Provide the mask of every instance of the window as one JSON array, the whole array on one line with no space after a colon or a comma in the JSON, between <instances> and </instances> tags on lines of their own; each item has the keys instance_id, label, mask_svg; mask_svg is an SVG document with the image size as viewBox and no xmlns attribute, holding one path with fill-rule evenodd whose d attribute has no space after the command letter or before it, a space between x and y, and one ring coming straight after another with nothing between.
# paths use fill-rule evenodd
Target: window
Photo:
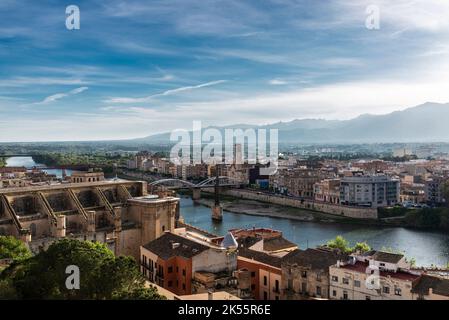
<instances>
[{"instance_id":1,"label":"window","mask_svg":"<svg viewBox=\"0 0 449 320\"><path fill-rule=\"evenodd\" d=\"M333 290L332 294L334 297L338 295L337 294L336 290Z\"/></svg>"},{"instance_id":2,"label":"window","mask_svg":"<svg viewBox=\"0 0 449 320\"><path fill-rule=\"evenodd\" d=\"M279 296L275 296L275 300L279 300Z\"/></svg>"},{"instance_id":3,"label":"window","mask_svg":"<svg viewBox=\"0 0 449 320\"><path fill-rule=\"evenodd\" d=\"M176 273L179 273L179 268L180 267L176 266Z\"/></svg>"},{"instance_id":4,"label":"window","mask_svg":"<svg viewBox=\"0 0 449 320\"><path fill-rule=\"evenodd\" d=\"M251 272L251 277L254 278L256 274L255 272Z\"/></svg>"},{"instance_id":5,"label":"window","mask_svg":"<svg viewBox=\"0 0 449 320\"><path fill-rule=\"evenodd\" d=\"M332 281L337 282L338 282L338 277L336 276L332 276Z\"/></svg>"},{"instance_id":6,"label":"window","mask_svg":"<svg viewBox=\"0 0 449 320\"><path fill-rule=\"evenodd\" d=\"M307 278L307 272L306 271L302 271L301 275L303 279L304 278Z\"/></svg>"},{"instance_id":7,"label":"window","mask_svg":"<svg viewBox=\"0 0 449 320\"><path fill-rule=\"evenodd\" d=\"M275 292L279 292L279 280L275 280Z\"/></svg>"},{"instance_id":8,"label":"window","mask_svg":"<svg viewBox=\"0 0 449 320\"><path fill-rule=\"evenodd\" d=\"M343 298L344 300L348 300L348 295L347 291L343 291Z\"/></svg>"},{"instance_id":9,"label":"window","mask_svg":"<svg viewBox=\"0 0 449 320\"><path fill-rule=\"evenodd\" d=\"M395 287L395 295L400 296L402 295L401 288Z\"/></svg>"},{"instance_id":10,"label":"window","mask_svg":"<svg viewBox=\"0 0 449 320\"><path fill-rule=\"evenodd\" d=\"M321 288L322 287L318 286L316 288L316 294L317 296L321 296Z\"/></svg>"},{"instance_id":11,"label":"window","mask_svg":"<svg viewBox=\"0 0 449 320\"><path fill-rule=\"evenodd\" d=\"M354 286L356 287L360 287L361 286L361 282L358 280L354 280Z\"/></svg>"},{"instance_id":12,"label":"window","mask_svg":"<svg viewBox=\"0 0 449 320\"><path fill-rule=\"evenodd\" d=\"M265 275L263 279L263 283L266 287L267 283L267 278Z\"/></svg>"},{"instance_id":13,"label":"window","mask_svg":"<svg viewBox=\"0 0 449 320\"><path fill-rule=\"evenodd\" d=\"M266 291L264 291L264 300L268 300L268 295Z\"/></svg>"},{"instance_id":14,"label":"window","mask_svg":"<svg viewBox=\"0 0 449 320\"><path fill-rule=\"evenodd\" d=\"M182 271L182 275L185 276L186 276L186 271L184 268Z\"/></svg>"},{"instance_id":15,"label":"window","mask_svg":"<svg viewBox=\"0 0 449 320\"><path fill-rule=\"evenodd\" d=\"M183 283L182 288L184 290L186 290L186 286L185 283Z\"/></svg>"},{"instance_id":16,"label":"window","mask_svg":"<svg viewBox=\"0 0 449 320\"><path fill-rule=\"evenodd\" d=\"M173 282L172 281L168 281L168 287L172 287L173 286Z\"/></svg>"},{"instance_id":17,"label":"window","mask_svg":"<svg viewBox=\"0 0 449 320\"><path fill-rule=\"evenodd\" d=\"M256 288L255 284L252 284L251 286L251 290L255 290Z\"/></svg>"},{"instance_id":18,"label":"window","mask_svg":"<svg viewBox=\"0 0 449 320\"><path fill-rule=\"evenodd\" d=\"M168 268L168 273L172 273L173 271L173 267L171 266L169 267Z\"/></svg>"},{"instance_id":19,"label":"window","mask_svg":"<svg viewBox=\"0 0 449 320\"><path fill-rule=\"evenodd\" d=\"M316 281L321 282L321 274L319 273L317 274L316 275Z\"/></svg>"},{"instance_id":20,"label":"window","mask_svg":"<svg viewBox=\"0 0 449 320\"><path fill-rule=\"evenodd\" d=\"M383 288L383 293L388 294L390 293L390 288L385 286Z\"/></svg>"},{"instance_id":21,"label":"window","mask_svg":"<svg viewBox=\"0 0 449 320\"><path fill-rule=\"evenodd\" d=\"M343 284L348 285L349 285L349 279L347 278L343 278L342 280Z\"/></svg>"}]
</instances>

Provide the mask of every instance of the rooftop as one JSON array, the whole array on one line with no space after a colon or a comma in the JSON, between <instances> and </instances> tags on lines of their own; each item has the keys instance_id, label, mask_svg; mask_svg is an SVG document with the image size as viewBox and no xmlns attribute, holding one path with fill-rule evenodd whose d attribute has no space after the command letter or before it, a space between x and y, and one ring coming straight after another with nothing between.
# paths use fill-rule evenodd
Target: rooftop
<instances>
[{"instance_id":1,"label":"rooftop","mask_svg":"<svg viewBox=\"0 0 449 320\"><path fill-rule=\"evenodd\" d=\"M143 246L146 249L157 255L159 257L165 260L170 259L168 258L179 256L185 258L191 258L196 255L204 251L209 249L210 247L188 239L184 237L168 232L160 237L150 242Z\"/></svg>"},{"instance_id":2,"label":"rooftop","mask_svg":"<svg viewBox=\"0 0 449 320\"><path fill-rule=\"evenodd\" d=\"M294 250L284 257L283 263L292 264L296 264L300 266L305 267L312 269L322 269L326 270L332 265L336 264L338 260L345 261L348 259L348 255L339 253L333 250L313 249L309 249L303 250Z\"/></svg>"},{"instance_id":3,"label":"rooftop","mask_svg":"<svg viewBox=\"0 0 449 320\"><path fill-rule=\"evenodd\" d=\"M380 276L383 277L389 277L401 280L414 282L412 281L414 281L420 277L420 275L410 273L402 271L392 272L394 271L380 271ZM351 264L341 265L340 268L347 270L348 270L361 273L366 273L367 268L368 268L370 263L357 261L355 264Z\"/></svg>"},{"instance_id":4,"label":"rooftop","mask_svg":"<svg viewBox=\"0 0 449 320\"><path fill-rule=\"evenodd\" d=\"M421 294L425 295L429 295L429 289L432 289L435 294L446 296L449 296L449 279L434 276L426 275L422 275L417 284L413 287L412 292Z\"/></svg>"}]
</instances>

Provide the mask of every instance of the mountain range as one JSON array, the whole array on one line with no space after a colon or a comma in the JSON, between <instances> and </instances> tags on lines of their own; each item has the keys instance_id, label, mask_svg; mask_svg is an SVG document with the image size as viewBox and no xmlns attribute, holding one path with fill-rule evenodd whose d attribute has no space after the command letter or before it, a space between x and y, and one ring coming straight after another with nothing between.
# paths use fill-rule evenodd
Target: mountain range
<instances>
[{"instance_id":1,"label":"mountain range","mask_svg":"<svg viewBox=\"0 0 449 320\"><path fill-rule=\"evenodd\" d=\"M378 143L401 142L449 142L449 103L443 104L429 102L418 106L382 115L365 114L349 120L302 119L257 126L244 124L221 127L214 127L221 131L224 138L224 130L237 128L244 129L248 128L261 129L268 129L275 128L279 130L279 143ZM159 143L170 143L170 133L163 133L133 140L134 142L154 144Z\"/></svg>"}]
</instances>

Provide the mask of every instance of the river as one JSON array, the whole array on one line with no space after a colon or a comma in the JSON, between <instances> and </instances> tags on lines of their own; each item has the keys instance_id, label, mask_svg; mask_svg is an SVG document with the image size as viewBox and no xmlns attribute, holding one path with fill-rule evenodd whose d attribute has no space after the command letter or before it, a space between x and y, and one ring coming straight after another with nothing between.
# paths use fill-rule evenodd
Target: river
<instances>
[{"instance_id":1,"label":"river","mask_svg":"<svg viewBox=\"0 0 449 320\"><path fill-rule=\"evenodd\" d=\"M278 218L240 214L224 211L222 223L218 223L211 220L210 208L193 202L191 199L183 196L181 200L180 213L187 223L218 235L223 235L231 228L245 228L260 227L271 228L282 231L285 238L299 245L300 248L314 247L323 244L339 235L348 240L352 244L361 241L367 241L374 249L391 248L404 252L407 257L415 259L418 266L427 266L434 265L445 266L449 261L449 235L441 232L425 231L401 228L381 227L374 227L355 224L329 223L306 222L284 218Z\"/></svg>"},{"instance_id":2,"label":"river","mask_svg":"<svg viewBox=\"0 0 449 320\"><path fill-rule=\"evenodd\" d=\"M57 178L62 178L62 169L46 169L46 167L44 164L40 164L35 162L32 157L28 156L23 156L25 157L11 157L6 159L6 166L9 167L24 167L28 169L30 169L34 167L37 167L41 169L45 172L49 174L56 175ZM69 177L71 175L73 171L68 169L67 168L66 173Z\"/></svg>"}]
</instances>

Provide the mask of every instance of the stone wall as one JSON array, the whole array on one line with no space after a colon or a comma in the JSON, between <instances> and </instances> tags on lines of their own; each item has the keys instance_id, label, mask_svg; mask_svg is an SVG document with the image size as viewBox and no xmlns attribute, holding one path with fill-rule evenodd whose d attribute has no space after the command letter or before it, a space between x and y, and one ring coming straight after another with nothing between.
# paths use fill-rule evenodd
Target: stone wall
<instances>
[{"instance_id":1,"label":"stone wall","mask_svg":"<svg viewBox=\"0 0 449 320\"><path fill-rule=\"evenodd\" d=\"M231 189L229 190L222 190L222 194L244 199L253 200L298 208L317 211L329 214L342 216L359 219L377 219L377 208L371 208L353 207L333 204L316 202L309 200L304 200L268 194L242 190Z\"/></svg>"}]
</instances>

